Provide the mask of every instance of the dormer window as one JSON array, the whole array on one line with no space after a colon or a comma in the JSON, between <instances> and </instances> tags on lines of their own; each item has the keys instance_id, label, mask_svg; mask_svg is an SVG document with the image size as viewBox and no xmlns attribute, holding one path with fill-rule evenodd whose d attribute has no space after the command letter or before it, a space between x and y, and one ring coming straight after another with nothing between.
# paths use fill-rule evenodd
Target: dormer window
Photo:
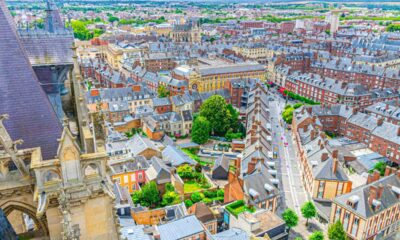
<instances>
[{"instance_id":1,"label":"dormer window","mask_svg":"<svg viewBox=\"0 0 400 240\"><path fill-rule=\"evenodd\" d=\"M360 196L354 195L352 196L348 199L347 204L348 205L354 209L356 208L358 203L360 199L359 197Z\"/></svg>"},{"instance_id":2,"label":"dormer window","mask_svg":"<svg viewBox=\"0 0 400 240\"><path fill-rule=\"evenodd\" d=\"M259 197L259 193L255 190L251 188L249 190L249 195L250 195L252 199L257 199Z\"/></svg>"}]
</instances>

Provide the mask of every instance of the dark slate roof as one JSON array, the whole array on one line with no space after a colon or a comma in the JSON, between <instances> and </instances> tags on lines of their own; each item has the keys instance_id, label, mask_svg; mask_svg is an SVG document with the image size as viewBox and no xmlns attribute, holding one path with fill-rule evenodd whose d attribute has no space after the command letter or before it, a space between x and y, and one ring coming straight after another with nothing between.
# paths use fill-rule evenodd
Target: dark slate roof
<instances>
[{"instance_id":1,"label":"dark slate roof","mask_svg":"<svg viewBox=\"0 0 400 240\"><path fill-rule=\"evenodd\" d=\"M54 111L51 106L46 95L43 91L24 51L20 41L16 33L15 26L4 1L0 1L0 81L0 114L10 114L10 119L5 121L4 124L13 140L24 139L24 144L19 148L41 147L42 153L44 159L51 159L56 156L58 145L57 139L61 136L62 129Z\"/></svg>"},{"instance_id":2,"label":"dark slate roof","mask_svg":"<svg viewBox=\"0 0 400 240\"><path fill-rule=\"evenodd\" d=\"M314 172L316 173L315 179L335 180L340 181L347 181L349 180L347 176L343 170L340 166L337 166L336 172L333 172L334 161L331 157L329 159L325 161L318 165Z\"/></svg>"},{"instance_id":3,"label":"dark slate roof","mask_svg":"<svg viewBox=\"0 0 400 240\"><path fill-rule=\"evenodd\" d=\"M72 49L71 49L73 41L73 34L58 34L54 33L50 34L46 32L44 33L24 33L20 31L20 36L21 42L25 50L30 61L33 66L50 65L72 65L73 63L72 59L73 53Z\"/></svg>"},{"instance_id":4,"label":"dark slate roof","mask_svg":"<svg viewBox=\"0 0 400 240\"><path fill-rule=\"evenodd\" d=\"M396 174L392 174L392 175L382 178L374 182L367 185L363 185L359 187L354 189L349 193L341 195L335 198L334 202L339 204L365 218L368 218L384 211L396 204L398 204L398 198L394 190L395 188L400 189L400 178ZM381 207L375 212L368 202L368 199L371 186L378 187L383 185L383 190L381 198L376 200L381 201ZM354 208L348 205L347 202L352 197L357 195L358 201Z\"/></svg>"},{"instance_id":5,"label":"dark slate roof","mask_svg":"<svg viewBox=\"0 0 400 240\"><path fill-rule=\"evenodd\" d=\"M220 166L227 172L229 171L229 167L230 159L223 154L221 155L217 158L215 159L214 168L213 166L213 171L219 167Z\"/></svg>"}]
</instances>

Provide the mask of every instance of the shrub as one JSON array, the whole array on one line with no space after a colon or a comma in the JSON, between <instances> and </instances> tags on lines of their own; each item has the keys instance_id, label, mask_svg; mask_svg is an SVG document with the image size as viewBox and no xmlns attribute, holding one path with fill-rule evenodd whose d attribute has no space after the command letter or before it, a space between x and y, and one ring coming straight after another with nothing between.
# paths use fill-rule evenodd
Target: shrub
<instances>
[{"instance_id":1,"label":"shrub","mask_svg":"<svg viewBox=\"0 0 400 240\"><path fill-rule=\"evenodd\" d=\"M191 199L193 202L194 203L200 202L204 197L201 193L196 192L191 195Z\"/></svg>"},{"instance_id":2,"label":"shrub","mask_svg":"<svg viewBox=\"0 0 400 240\"><path fill-rule=\"evenodd\" d=\"M188 199L184 201L186 207L191 207L193 204L193 202L189 199Z\"/></svg>"},{"instance_id":3,"label":"shrub","mask_svg":"<svg viewBox=\"0 0 400 240\"><path fill-rule=\"evenodd\" d=\"M217 189L217 196L220 197L224 197L224 190L223 189L219 189L218 191Z\"/></svg>"},{"instance_id":4,"label":"shrub","mask_svg":"<svg viewBox=\"0 0 400 240\"><path fill-rule=\"evenodd\" d=\"M204 198L203 201L205 204L209 204L213 202L213 200L209 198Z\"/></svg>"},{"instance_id":5,"label":"shrub","mask_svg":"<svg viewBox=\"0 0 400 240\"><path fill-rule=\"evenodd\" d=\"M217 197L217 192L215 191L204 191L204 196L207 198L213 198Z\"/></svg>"}]
</instances>

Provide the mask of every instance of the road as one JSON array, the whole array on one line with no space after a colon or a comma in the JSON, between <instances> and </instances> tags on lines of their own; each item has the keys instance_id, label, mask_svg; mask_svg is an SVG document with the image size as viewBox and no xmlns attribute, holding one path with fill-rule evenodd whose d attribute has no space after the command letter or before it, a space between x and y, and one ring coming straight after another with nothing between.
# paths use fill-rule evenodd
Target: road
<instances>
[{"instance_id":1,"label":"road","mask_svg":"<svg viewBox=\"0 0 400 240\"><path fill-rule=\"evenodd\" d=\"M292 234L290 238L294 238L294 236L308 237L310 233L305 226L305 219L301 217L301 213L300 209L303 203L309 200L302 183L301 179L300 164L296 156L296 148L290 131L286 130L284 127L280 126L281 112L285 105L285 100L279 96L274 99L276 100L270 102L271 123L273 134L273 146L274 151L278 150L278 161L276 161L276 165L280 184L279 188L281 192L281 203L278 212L279 216L285 209L289 208L293 209L299 217L299 225L292 230L298 234ZM284 146L286 142L288 146Z\"/></svg>"}]
</instances>

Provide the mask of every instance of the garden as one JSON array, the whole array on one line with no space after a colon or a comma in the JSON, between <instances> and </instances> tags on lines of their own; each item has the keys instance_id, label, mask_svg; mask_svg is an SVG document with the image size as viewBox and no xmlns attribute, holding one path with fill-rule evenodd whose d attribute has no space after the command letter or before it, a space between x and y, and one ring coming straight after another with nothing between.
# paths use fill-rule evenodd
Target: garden
<instances>
[{"instance_id":1,"label":"garden","mask_svg":"<svg viewBox=\"0 0 400 240\"><path fill-rule=\"evenodd\" d=\"M237 201L232 203L226 206L226 209L232 214L236 217L238 217L239 214L244 212L247 211L253 213L255 210L254 206L250 206L246 205L244 201L243 200L239 200Z\"/></svg>"},{"instance_id":2,"label":"garden","mask_svg":"<svg viewBox=\"0 0 400 240\"><path fill-rule=\"evenodd\" d=\"M195 192L191 194L190 199L187 199L184 201L187 208L193 205L195 203L203 201L206 205L207 204L213 203L214 201L223 202L224 200L224 190L222 189L218 189L214 190L207 191L209 190L207 190L203 192Z\"/></svg>"},{"instance_id":3,"label":"garden","mask_svg":"<svg viewBox=\"0 0 400 240\"><path fill-rule=\"evenodd\" d=\"M179 176L184 182L184 192L186 193L190 193L210 188L211 186L207 179L201 171L201 166L197 164L195 168L186 164L181 166L177 167L177 172Z\"/></svg>"}]
</instances>

